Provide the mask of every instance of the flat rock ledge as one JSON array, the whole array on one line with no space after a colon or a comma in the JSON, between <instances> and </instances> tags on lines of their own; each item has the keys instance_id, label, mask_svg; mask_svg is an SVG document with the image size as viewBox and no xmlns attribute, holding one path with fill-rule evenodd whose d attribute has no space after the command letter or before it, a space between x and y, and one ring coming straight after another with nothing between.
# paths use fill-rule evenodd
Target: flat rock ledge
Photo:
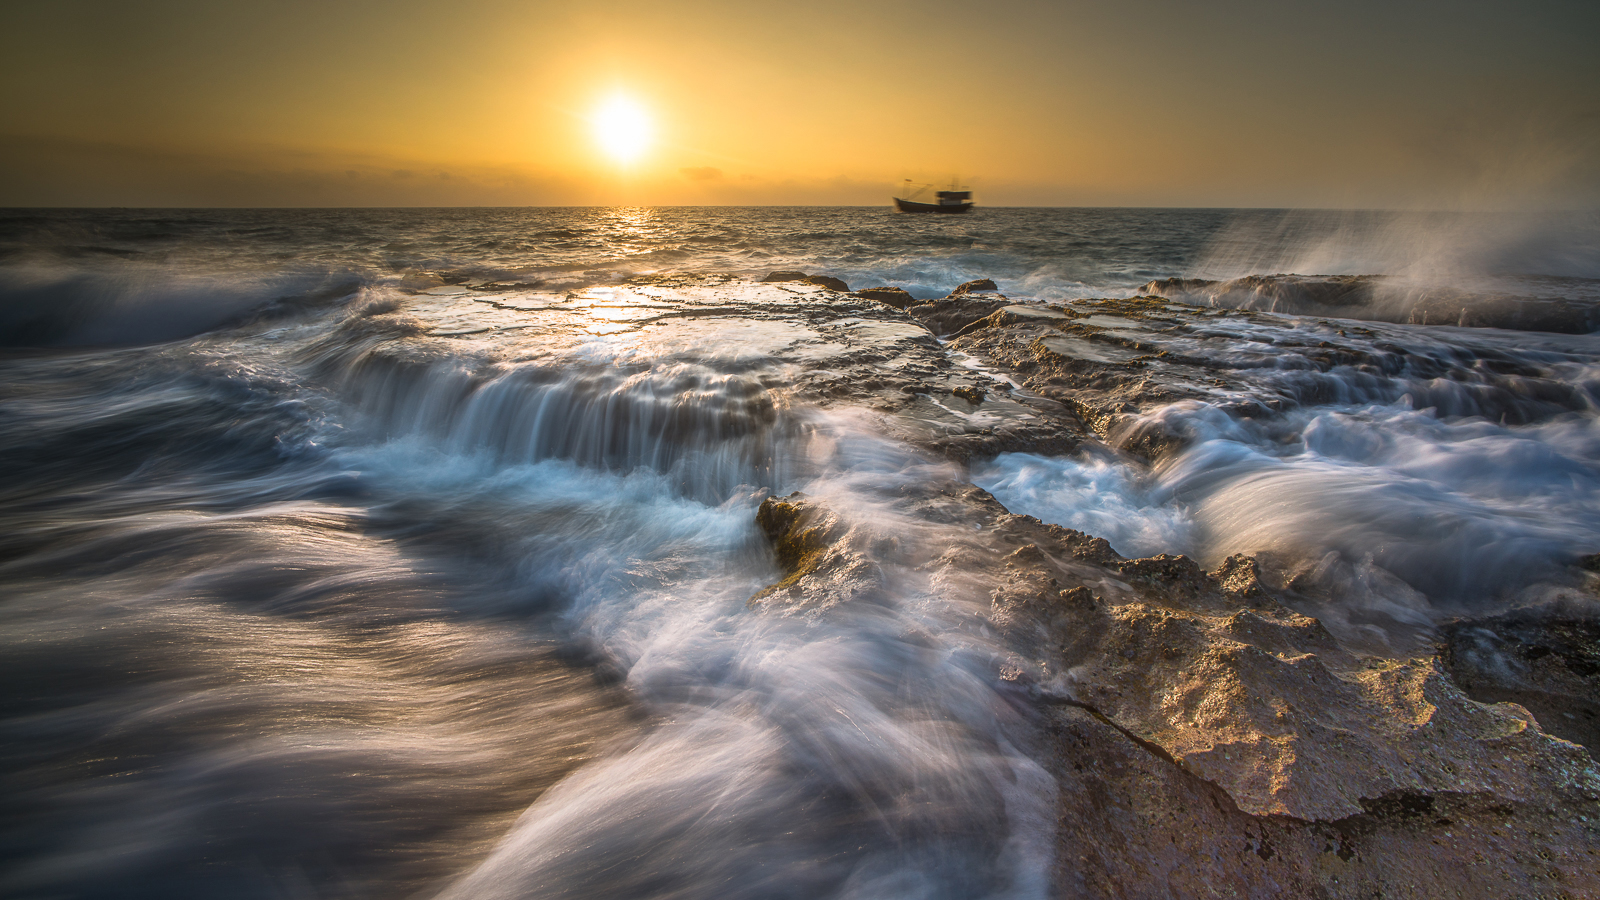
<instances>
[{"instance_id":1,"label":"flat rock ledge","mask_svg":"<svg viewBox=\"0 0 1600 900\"><path fill-rule=\"evenodd\" d=\"M1399 897L1600 896L1600 771L1583 747L1549 733L1522 704L1473 700L1450 676L1465 664L1434 654L1391 660L1346 651L1316 620L1296 612L1262 582L1255 559L1237 555L1209 573L1182 555L1125 560L1100 538L1009 513L987 493L967 483L927 485L907 506L943 533L916 563L932 583L987 604L983 616L1004 646L991 674L1000 691L1031 711L1033 752L1060 784L1055 895L1065 897ZM786 577L751 600L765 610L823 615L843 603L883 601L876 543L886 539L810 498L797 494L765 501L758 515Z\"/></svg>"}]
</instances>

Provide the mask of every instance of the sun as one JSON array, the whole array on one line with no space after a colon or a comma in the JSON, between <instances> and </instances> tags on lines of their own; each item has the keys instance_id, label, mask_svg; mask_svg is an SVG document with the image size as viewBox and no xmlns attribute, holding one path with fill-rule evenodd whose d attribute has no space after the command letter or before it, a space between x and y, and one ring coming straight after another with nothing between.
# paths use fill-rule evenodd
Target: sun
<instances>
[{"instance_id":1,"label":"sun","mask_svg":"<svg viewBox=\"0 0 1600 900\"><path fill-rule=\"evenodd\" d=\"M639 105L626 96L618 95L609 99L598 108L591 118L595 139L604 153L616 162L625 164L635 162L648 147L651 141L651 123L649 117Z\"/></svg>"}]
</instances>

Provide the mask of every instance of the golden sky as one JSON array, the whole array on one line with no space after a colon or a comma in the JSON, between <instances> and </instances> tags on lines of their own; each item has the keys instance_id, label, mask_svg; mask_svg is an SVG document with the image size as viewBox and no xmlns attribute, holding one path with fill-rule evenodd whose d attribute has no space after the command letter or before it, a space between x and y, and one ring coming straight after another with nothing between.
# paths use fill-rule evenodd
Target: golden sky
<instances>
[{"instance_id":1,"label":"golden sky","mask_svg":"<svg viewBox=\"0 0 1600 900\"><path fill-rule=\"evenodd\" d=\"M1085 2L837 2L592 0L588 2L294 0L242 5L195 0L0 2L0 205L462 205L883 204L900 179L969 181L985 205L1593 207L1600 201L1600 4L1589 2ZM593 132L598 110L622 97L646 117L651 140L630 163L608 156Z\"/></svg>"}]
</instances>

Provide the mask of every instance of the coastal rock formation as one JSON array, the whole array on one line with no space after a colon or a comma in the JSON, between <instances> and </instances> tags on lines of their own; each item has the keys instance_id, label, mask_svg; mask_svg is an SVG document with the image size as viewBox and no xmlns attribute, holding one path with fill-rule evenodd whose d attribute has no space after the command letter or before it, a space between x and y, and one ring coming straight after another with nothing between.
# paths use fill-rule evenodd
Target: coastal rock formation
<instances>
[{"instance_id":1,"label":"coastal rock formation","mask_svg":"<svg viewBox=\"0 0 1600 900\"><path fill-rule=\"evenodd\" d=\"M842 603L872 601L880 593L882 577L865 544L869 540L864 530L850 526L829 510L809 502L805 496L797 492L785 498L769 498L758 508L757 523L771 542L778 562L786 574L785 578L751 597L750 606L780 606L789 610L822 611Z\"/></svg>"},{"instance_id":2,"label":"coastal rock formation","mask_svg":"<svg viewBox=\"0 0 1600 900\"><path fill-rule=\"evenodd\" d=\"M982 278L963 283L950 293L950 297L958 297L973 293L986 292L998 292L998 287L992 279Z\"/></svg>"},{"instance_id":3,"label":"coastal rock formation","mask_svg":"<svg viewBox=\"0 0 1600 900\"><path fill-rule=\"evenodd\" d=\"M771 283L802 282L809 276L805 273L796 271L775 271L761 279L761 283Z\"/></svg>"},{"instance_id":4,"label":"coastal rock formation","mask_svg":"<svg viewBox=\"0 0 1600 900\"><path fill-rule=\"evenodd\" d=\"M1209 574L1184 557L1122 558L1102 539L1011 514L980 488L953 483L930 486L912 502L930 522L971 523L928 550L921 567L935 584L990 586L989 622L1010 650L995 661L994 676L1035 712L1039 756L1060 784L1057 884L1062 896L1142 896L1160 884L1164 896L1203 897L1231 888L1244 894L1302 897L1353 896L1524 895L1595 889L1600 860L1600 773L1582 748L1547 733L1519 704L1474 702L1453 683L1439 657L1392 659L1359 656L1344 649L1315 620L1295 612L1260 581L1254 559L1235 556ZM787 576L752 602L783 595L791 606L820 609L874 595L873 536L810 498L794 495L764 503L759 517Z\"/></svg>"},{"instance_id":5,"label":"coastal rock formation","mask_svg":"<svg viewBox=\"0 0 1600 900\"><path fill-rule=\"evenodd\" d=\"M787 271L780 271L771 273L762 279L762 283L804 283L824 287L841 292L850 292L847 283L840 279L831 276L817 275L810 275L801 272Z\"/></svg>"},{"instance_id":6,"label":"coastal rock formation","mask_svg":"<svg viewBox=\"0 0 1600 900\"><path fill-rule=\"evenodd\" d=\"M943 299L911 307L907 311L936 335L943 336L954 334L1003 307L1010 305L1010 301L1002 294L992 280L986 278L967 282L959 286Z\"/></svg>"},{"instance_id":7,"label":"coastal rock formation","mask_svg":"<svg viewBox=\"0 0 1600 900\"><path fill-rule=\"evenodd\" d=\"M1415 282L1382 276L1312 276L1283 274L1253 275L1226 281L1186 278L1166 278L1145 283L1140 292L1196 305L1258 310L1300 315L1334 315L1410 324L1505 328L1515 330L1584 334L1600 328L1600 306L1563 298L1528 297Z\"/></svg>"},{"instance_id":8,"label":"coastal rock formation","mask_svg":"<svg viewBox=\"0 0 1600 900\"><path fill-rule=\"evenodd\" d=\"M969 612L982 671L1019 719L1008 738L1055 779L1054 882L1058 897L1208 896L1371 897L1595 895L1600 861L1600 774L1585 747L1586 698L1594 693L1584 614L1470 622L1441 632L1441 645L1373 656L1315 617L1314 589L1278 559L1234 555L1207 570L1186 556L1121 557L1104 538L1015 514L961 477L962 464L1014 450L1059 455L1096 435L1117 448L1160 461L1198 437L1159 413L1178 400L1208 404L1233 422L1269 423L1300 404L1327 403L1331 371L1356 371L1372 402L1393 402L1399 391L1445 411L1456 396L1499 405L1510 423L1582 410L1587 399L1519 359L1393 340L1394 328L1183 305L1158 297L1029 305L980 288L902 310L871 296L702 276L660 276L575 295L438 295L435 321L454 322L456 307L474 306L475 332L437 328L414 342L471 342L484 357L521 352L534 329L545 348L599 329L646 347L673 340L732 359L778 428L794 404L872 418L872 429L946 460L896 487L893 525L844 503L798 494L766 499L756 516L781 575L747 596L748 613L802 628L860 611L887 617L914 584ZM422 328L379 308L348 329Z\"/></svg>"},{"instance_id":9,"label":"coastal rock formation","mask_svg":"<svg viewBox=\"0 0 1600 900\"><path fill-rule=\"evenodd\" d=\"M1517 609L1497 616L1455 620L1441 629L1441 653L1445 669L1469 696L1484 703L1514 702L1532 711L1546 731L1586 747L1592 756L1600 757L1600 602L1567 601Z\"/></svg>"},{"instance_id":10,"label":"coastal rock formation","mask_svg":"<svg viewBox=\"0 0 1600 900\"><path fill-rule=\"evenodd\" d=\"M959 297L949 297L929 303L916 305L907 309L908 314L924 324L931 332L941 337L951 335L988 316L998 309L1011 304L1005 297L996 295L963 296Z\"/></svg>"},{"instance_id":11,"label":"coastal rock formation","mask_svg":"<svg viewBox=\"0 0 1600 900\"><path fill-rule=\"evenodd\" d=\"M1479 415L1515 424L1588 408L1589 399L1540 369L1498 358L1493 347L1478 348L1469 360L1442 345L1430 353L1400 346L1381 331L1382 325L1367 327L1345 320L1291 320L1250 311L1176 304L1159 297L1081 300L1051 305L948 299L910 309L909 313L949 340L949 346L1002 369L1030 392L1061 404L1094 433L1117 447L1154 461L1195 438L1152 412L1180 401L1204 402L1241 419L1263 420L1303 405L1323 403L1352 383L1338 373L1360 372L1359 394L1346 401L1391 403L1408 394L1418 408L1434 407L1445 415ZM1433 380L1421 391L1405 377L1419 375ZM1285 379L1274 374L1287 369L1305 374Z\"/></svg>"},{"instance_id":12,"label":"coastal rock formation","mask_svg":"<svg viewBox=\"0 0 1600 900\"><path fill-rule=\"evenodd\" d=\"M885 286L871 288L855 291L854 295L859 297L876 300L900 310L906 310L918 303L910 293L899 287Z\"/></svg>"}]
</instances>

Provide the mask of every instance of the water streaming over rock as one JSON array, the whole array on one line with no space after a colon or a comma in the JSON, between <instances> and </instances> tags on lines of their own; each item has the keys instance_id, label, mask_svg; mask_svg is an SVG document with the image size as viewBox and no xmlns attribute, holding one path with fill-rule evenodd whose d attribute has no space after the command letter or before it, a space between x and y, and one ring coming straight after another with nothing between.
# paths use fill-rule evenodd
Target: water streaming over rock
<instances>
[{"instance_id":1,"label":"water streaming over rock","mask_svg":"<svg viewBox=\"0 0 1600 900\"><path fill-rule=\"evenodd\" d=\"M911 320L838 311L839 295L728 278L793 267L939 296L970 276L992 275L1015 300L1130 294L1149 279L1191 275L1239 218L1220 211L982 211L963 223L915 221L878 210L11 212L0 218L0 582L0 747L0 886L11 896L1042 897L1050 892L1055 784L1030 751L1030 721L992 671L1008 650L985 624L989 586L938 575L928 564L972 533L971 523L929 516L914 499L969 472L889 435L872 371L900 372L941 352ZM1591 337L1224 315L1138 337L1157 353L1210 360L1247 386L1151 409L1124 427L1181 436L1181 449L1150 464L1105 444L1070 457L1010 455L974 460L971 476L1011 508L1107 537L1124 553L1275 551L1286 574L1323 584L1330 617L1356 630L1428 629L1443 609L1499 604L1558 580L1573 557L1600 547L1600 432L1595 432L1599 353ZM849 518L867 593L830 607L753 602L784 575L755 519L762 498L797 489ZM914 423L985 418L951 400ZM833 380L837 402L802 400L793 386Z\"/></svg>"}]
</instances>

